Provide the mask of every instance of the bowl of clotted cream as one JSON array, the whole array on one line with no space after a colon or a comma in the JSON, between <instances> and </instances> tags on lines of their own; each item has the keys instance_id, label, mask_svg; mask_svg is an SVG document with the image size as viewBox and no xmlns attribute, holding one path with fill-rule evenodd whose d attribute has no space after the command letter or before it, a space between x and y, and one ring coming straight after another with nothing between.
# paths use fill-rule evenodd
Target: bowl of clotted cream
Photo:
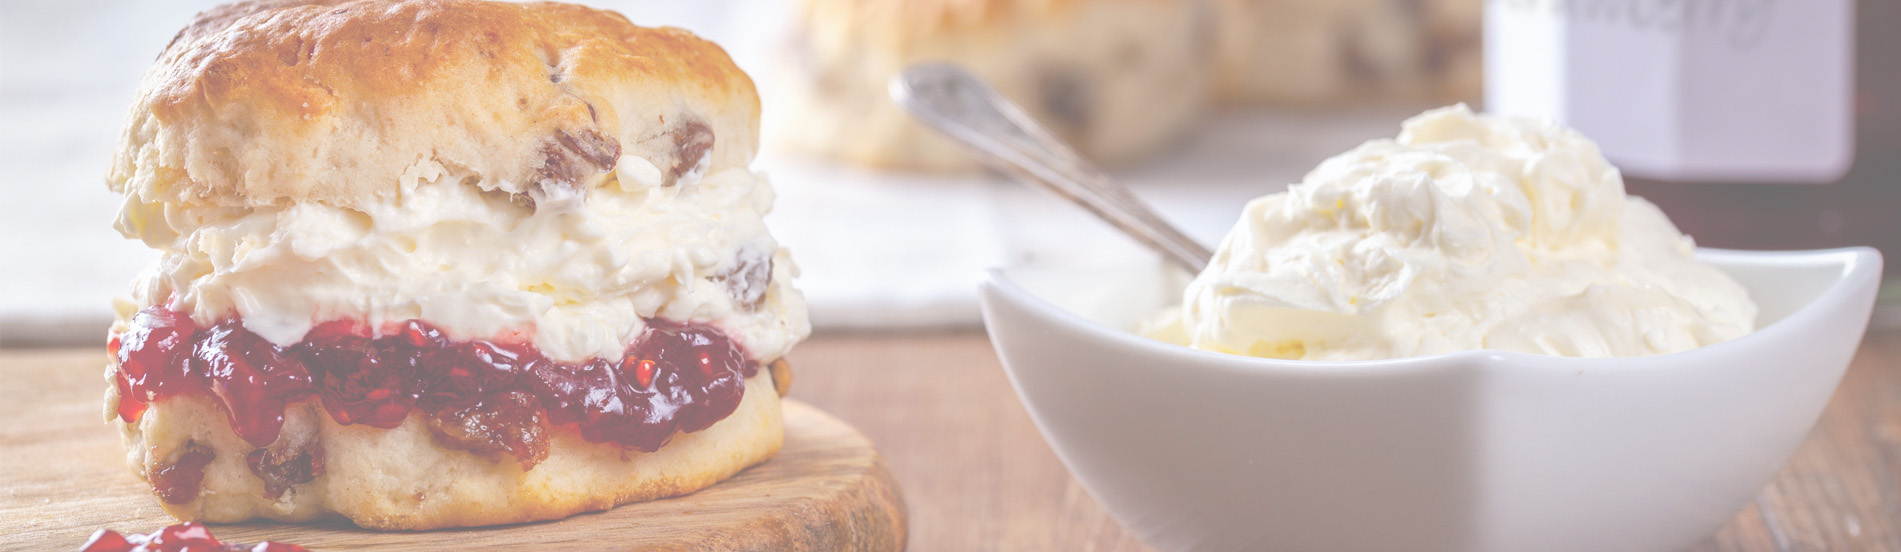
<instances>
[{"instance_id":1,"label":"bowl of clotted cream","mask_svg":"<svg viewBox=\"0 0 1901 552\"><path fill-rule=\"evenodd\" d=\"M1707 536L1747 504L1793 453L1826 404L1864 333L1881 273L1881 257L1870 247L1786 253L1697 249L1653 204L1624 194L1621 177L1584 136L1550 123L1479 115L1457 105L1409 119L1396 139L1374 140L1324 162L1300 182L1250 203L1206 270L1193 276L1158 264L1062 269L993 270L979 288L986 326L1020 398L1063 462L1127 530L1163 550L1603 551L1679 549Z\"/></svg>"}]
</instances>

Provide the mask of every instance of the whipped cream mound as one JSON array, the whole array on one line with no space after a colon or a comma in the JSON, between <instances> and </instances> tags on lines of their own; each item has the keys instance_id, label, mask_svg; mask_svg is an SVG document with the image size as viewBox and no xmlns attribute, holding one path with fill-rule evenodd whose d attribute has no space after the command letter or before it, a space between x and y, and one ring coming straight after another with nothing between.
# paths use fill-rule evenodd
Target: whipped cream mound
<instances>
[{"instance_id":1,"label":"whipped cream mound","mask_svg":"<svg viewBox=\"0 0 1901 552\"><path fill-rule=\"evenodd\" d=\"M1743 288L1726 274L1693 258L1694 245L1652 203L1626 195L1620 173L1603 158L1595 144L1572 130L1544 122L1478 115L1458 105L1429 111L1406 121L1397 140L1374 140L1325 161L1287 191L1252 200L1209 264L1187 287L1182 304L1149 320L1139 331L1148 336L1204 350L1280 359L1369 360L1483 349L1578 357L1637 356L1677 352L1733 339L1752 331L1757 308Z\"/></svg>"},{"instance_id":2,"label":"whipped cream mound","mask_svg":"<svg viewBox=\"0 0 1901 552\"><path fill-rule=\"evenodd\" d=\"M246 328L281 347L297 343L315 324L338 319L364 320L379 329L420 318L458 339L530 339L544 355L558 360L617 359L645 329L644 317L715 324L762 362L779 358L810 332L802 296L791 285L797 268L768 233L762 220L774 198L764 177L746 169L729 169L664 186L652 163L630 156L621 158L614 181L588 191L552 184L524 197L478 188L434 161L421 161L404 174L399 195L359 211L311 202L253 209L149 203L137 193L129 195L116 227L164 252L160 260L134 281L131 299L119 305L121 322L143 306L165 303L190 313L201 327L237 314Z\"/></svg>"}]
</instances>

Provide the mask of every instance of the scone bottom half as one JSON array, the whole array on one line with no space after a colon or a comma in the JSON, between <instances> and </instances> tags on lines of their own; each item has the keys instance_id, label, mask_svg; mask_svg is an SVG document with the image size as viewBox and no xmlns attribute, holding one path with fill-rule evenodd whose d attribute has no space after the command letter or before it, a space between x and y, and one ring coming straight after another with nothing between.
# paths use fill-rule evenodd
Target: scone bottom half
<instances>
[{"instance_id":1,"label":"scone bottom half","mask_svg":"<svg viewBox=\"0 0 1901 552\"><path fill-rule=\"evenodd\" d=\"M789 386L790 364L779 358L766 370L716 327L654 319L621 359L562 362L543 357L531 342L451 339L422 320L374 330L352 320L322 323L300 343L281 348L248 331L236 318L199 328L186 313L153 306L135 314L125 330L111 336L107 415L121 426L131 460L169 512L184 519L222 522L256 517L302 521L334 512L370 528L414 529L550 519L624 503L689 493L772 456L783 437L777 401ZM524 495L557 490L562 481L668 469L675 471L621 496L590 495L588 486L575 486L570 497ZM404 509L428 505L434 492L444 512L403 515ZM387 480L342 481L338 467L356 474L377 474ZM681 457L708 446L728 455L716 459ZM426 474L421 480L388 479L390 468Z\"/></svg>"}]
</instances>

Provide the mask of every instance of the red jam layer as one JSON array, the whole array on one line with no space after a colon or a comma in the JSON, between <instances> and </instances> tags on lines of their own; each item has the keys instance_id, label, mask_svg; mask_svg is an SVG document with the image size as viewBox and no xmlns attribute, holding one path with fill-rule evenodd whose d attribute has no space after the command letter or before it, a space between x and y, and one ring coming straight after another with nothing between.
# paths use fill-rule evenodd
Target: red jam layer
<instances>
[{"instance_id":1,"label":"red jam layer","mask_svg":"<svg viewBox=\"0 0 1901 552\"><path fill-rule=\"evenodd\" d=\"M301 343L283 349L245 329L238 318L230 318L201 329L184 313L156 306L139 311L110 345L118 361L119 416L128 423L136 422L150 403L189 393L208 393L220 399L237 434L258 448L270 445L281 431L286 405L317 395L335 422L394 429L414 410L431 417L432 429L450 445L481 451L506 451L530 466L547 455L545 426L574 426L586 440L650 452L659 449L675 433L703 430L734 412L742 398L745 378L755 375L759 365L717 328L649 318L648 329L617 362L598 358L574 364L545 358L531 345L452 339L420 320L407 321L389 335L374 335L365 324L337 320L316 326Z\"/></svg>"},{"instance_id":2,"label":"red jam layer","mask_svg":"<svg viewBox=\"0 0 1901 552\"><path fill-rule=\"evenodd\" d=\"M306 548L296 545L266 541L253 545L220 542L214 538L206 527L193 521L166 527L148 535L134 534L127 536L108 529L100 529L80 548L80 552L307 552Z\"/></svg>"}]
</instances>

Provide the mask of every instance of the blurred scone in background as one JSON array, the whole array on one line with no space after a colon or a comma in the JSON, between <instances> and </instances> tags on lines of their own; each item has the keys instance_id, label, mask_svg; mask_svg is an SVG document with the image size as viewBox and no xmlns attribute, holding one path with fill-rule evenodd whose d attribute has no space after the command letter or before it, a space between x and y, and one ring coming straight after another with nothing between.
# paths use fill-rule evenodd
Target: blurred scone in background
<instances>
[{"instance_id":1,"label":"blurred scone in background","mask_svg":"<svg viewBox=\"0 0 1901 552\"><path fill-rule=\"evenodd\" d=\"M1481 88L1481 38L1482 0L1214 0L1218 14L1219 70L1214 90L1220 99L1235 103L1255 102L1316 104L1378 99L1441 104L1476 101Z\"/></svg>"},{"instance_id":2,"label":"blurred scone in background","mask_svg":"<svg viewBox=\"0 0 1901 552\"><path fill-rule=\"evenodd\" d=\"M888 96L890 78L912 64L945 60L967 67L1092 158L1109 163L1150 153L1182 133L1202 110L1212 67L1209 5L1199 0L797 0L792 25L772 76L764 126L770 140L797 151L865 166L946 171L973 168L976 162L958 146L911 120Z\"/></svg>"},{"instance_id":3,"label":"blurred scone in background","mask_svg":"<svg viewBox=\"0 0 1901 552\"><path fill-rule=\"evenodd\" d=\"M1164 150L1186 132L1209 103L1316 105L1374 101L1421 105L1477 100L1480 88L1480 0L793 0L793 17L768 79L766 132L771 143L802 154L876 168L952 171L975 168L975 160L955 145L910 120L887 96L888 81L909 64L950 61L971 69L1096 161L1114 166Z\"/></svg>"}]
</instances>

